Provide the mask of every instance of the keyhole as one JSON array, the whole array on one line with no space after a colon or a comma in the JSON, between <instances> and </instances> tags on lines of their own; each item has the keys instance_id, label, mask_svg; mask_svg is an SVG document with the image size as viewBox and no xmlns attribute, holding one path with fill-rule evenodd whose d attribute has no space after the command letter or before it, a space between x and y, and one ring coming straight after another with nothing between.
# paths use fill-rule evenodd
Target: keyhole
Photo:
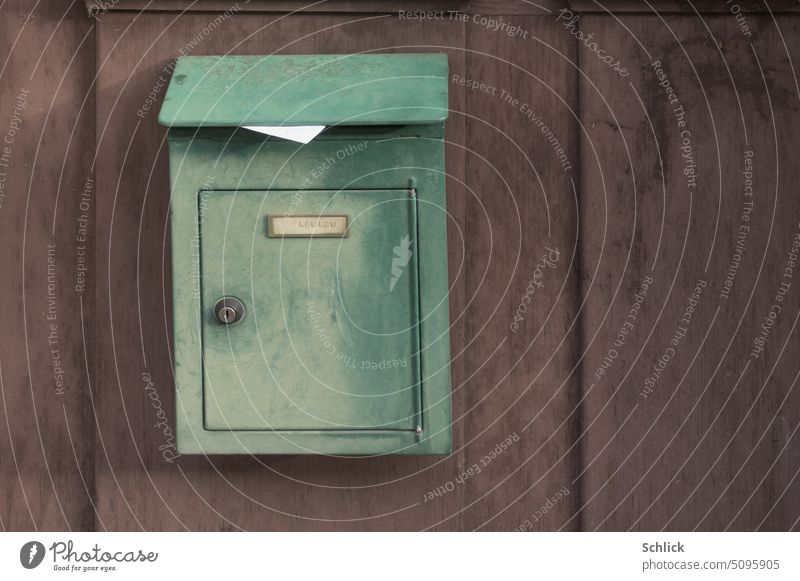
<instances>
[{"instance_id":1,"label":"keyhole","mask_svg":"<svg viewBox=\"0 0 800 581\"><path fill-rule=\"evenodd\" d=\"M226 325L237 323L244 316L245 310L244 305L240 300L233 297L223 297L217 301L214 311L216 317L219 322Z\"/></svg>"},{"instance_id":2,"label":"keyhole","mask_svg":"<svg viewBox=\"0 0 800 581\"><path fill-rule=\"evenodd\" d=\"M225 306L221 311L221 317L224 322L229 323L235 318L236 314L233 308Z\"/></svg>"}]
</instances>

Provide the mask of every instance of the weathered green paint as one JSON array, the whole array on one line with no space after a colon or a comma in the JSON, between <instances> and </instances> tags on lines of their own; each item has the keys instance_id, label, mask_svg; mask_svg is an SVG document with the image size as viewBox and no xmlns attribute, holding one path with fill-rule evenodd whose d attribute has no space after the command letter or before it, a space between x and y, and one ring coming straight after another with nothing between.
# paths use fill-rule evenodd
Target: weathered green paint
<instances>
[{"instance_id":1,"label":"weathered green paint","mask_svg":"<svg viewBox=\"0 0 800 581\"><path fill-rule=\"evenodd\" d=\"M174 319L174 337L178 446L181 453L231 454L323 453L348 455L449 453L451 445L448 293L443 128L440 124L384 127L336 127L306 146L233 128L171 128L169 132ZM348 214L351 228L347 238L268 238L268 214ZM227 295L239 297L248 308L243 321L226 327L215 320L212 307L217 298ZM392 262L404 236L409 236L411 256L392 287Z\"/></svg>"},{"instance_id":2,"label":"weathered green paint","mask_svg":"<svg viewBox=\"0 0 800 581\"><path fill-rule=\"evenodd\" d=\"M419 423L416 256L415 252L391 289L391 264L395 246L416 239L416 201L407 190L343 191L202 192L201 267L203 275L205 420L206 429L385 429L414 430ZM345 238L267 238L265 215L290 214L350 214L349 236ZM247 316L235 326L220 325L209 307L225 294L237 297L247 306Z\"/></svg>"},{"instance_id":3,"label":"weathered green paint","mask_svg":"<svg viewBox=\"0 0 800 581\"><path fill-rule=\"evenodd\" d=\"M359 54L353 55L253 56L191 56L179 58L159 116L160 123L169 126L315 125L393 125L438 123L445 120L448 112L447 63L445 54Z\"/></svg>"}]
</instances>

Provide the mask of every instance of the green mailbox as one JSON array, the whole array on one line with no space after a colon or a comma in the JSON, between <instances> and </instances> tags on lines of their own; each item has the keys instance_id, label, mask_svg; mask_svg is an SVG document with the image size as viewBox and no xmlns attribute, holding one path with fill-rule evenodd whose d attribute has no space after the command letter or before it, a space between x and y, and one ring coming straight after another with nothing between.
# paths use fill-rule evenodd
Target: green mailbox
<instances>
[{"instance_id":1,"label":"green mailbox","mask_svg":"<svg viewBox=\"0 0 800 581\"><path fill-rule=\"evenodd\" d=\"M184 454L329 454L336 455L445 454L451 452L451 402L443 126L448 113L447 56L440 54L182 57L178 59L158 120L168 128L171 193L171 239L173 274L174 350L178 450Z\"/></svg>"}]
</instances>

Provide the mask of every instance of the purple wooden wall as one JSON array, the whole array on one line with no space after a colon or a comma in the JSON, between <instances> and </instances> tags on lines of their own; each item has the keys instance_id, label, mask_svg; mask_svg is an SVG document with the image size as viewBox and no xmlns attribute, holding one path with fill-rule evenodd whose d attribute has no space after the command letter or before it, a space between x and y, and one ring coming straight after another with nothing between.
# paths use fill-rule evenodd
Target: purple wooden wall
<instances>
[{"instance_id":1,"label":"purple wooden wall","mask_svg":"<svg viewBox=\"0 0 800 581\"><path fill-rule=\"evenodd\" d=\"M56 2L43 6L15 0L0 6L0 266L2 273L0 356L0 525L5 530L476 530L797 530L800 517L799 360L800 275L793 257L800 237L797 155L800 97L794 61L800 56L800 25L793 2L740 2L741 12L709 2L573 2L566 15L567 2L441 2L435 7L463 11L410 18L396 11L420 9L422 3L334 2L289 15L300 3L155 2L146 13L133 1L95 3L92 18L82 3ZM169 197L164 130L155 122L171 60L181 54L343 53L371 51L447 51L452 75L447 136L455 453L447 458L185 457L172 461L157 408L174 415L170 344ZM510 436L512 445L497 455L495 447Z\"/></svg>"}]
</instances>

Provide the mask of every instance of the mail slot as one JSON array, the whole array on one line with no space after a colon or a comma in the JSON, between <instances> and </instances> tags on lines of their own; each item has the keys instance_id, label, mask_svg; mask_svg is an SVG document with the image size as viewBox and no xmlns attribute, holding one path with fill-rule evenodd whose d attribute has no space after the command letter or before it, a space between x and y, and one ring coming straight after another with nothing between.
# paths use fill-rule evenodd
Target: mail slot
<instances>
[{"instance_id":1,"label":"mail slot","mask_svg":"<svg viewBox=\"0 0 800 581\"><path fill-rule=\"evenodd\" d=\"M168 128L170 178L174 354L178 449L181 454L329 454L338 455L445 454L451 451L451 404L444 154L444 122L447 116L447 59L441 54L246 56L179 57L158 120Z\"/></svg>"}]
</instances>

